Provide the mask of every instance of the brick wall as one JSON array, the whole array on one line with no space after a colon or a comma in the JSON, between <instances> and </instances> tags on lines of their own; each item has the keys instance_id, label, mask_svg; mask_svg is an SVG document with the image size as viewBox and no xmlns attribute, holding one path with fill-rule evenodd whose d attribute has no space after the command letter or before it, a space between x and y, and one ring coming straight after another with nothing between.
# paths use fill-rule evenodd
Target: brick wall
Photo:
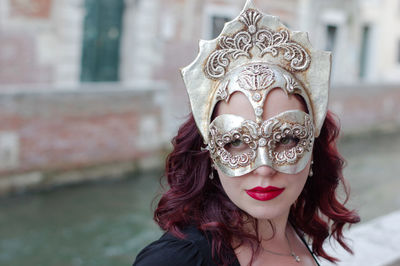
<instances>
[{"instance_id":1,"label":"brick wall","mask_svg":"<svg viewBox=\"0 0 400 266\"><path fill-rule=\"evenodd\" d=\"M23 34L11 32L0 32L0 83L5 84L38 83L44 83L51 82L53 70L52 66L38 63L36 44L35 40L31 32L27 32Z\"/></svg>"},{"instance_id":2,"label":"brick wall","mask_svg":"<svg viewBox=\"0 0 400 266\"><path fill-rule=\"evenodd\" d=\"M14 16L22 16L26 17L35 18L45 19L49 17L52 1L53 0L33 0L27 1L13 0L9 0L10 6L10 14Z\"/></svg>"},{"instance_id":3,"label":"brick wall","mask_svg":"<svg viewBox=\"0 0 400 266\"><path fill-rule=\"evenodd\" d=\"M346 134L351 134L374 130L396 130L400 128L400 99L400 85L390 85L378 84L372 85L362 84L364 85L350 86L332 87L330 91L330 104L329 108L339 116L342 127L342 131Z\"/></svg>"},{"instance_id":4,"label":"brick wall","mask_svg":"<svg viewBox=\"0 0 400 266\"><path fill-rule=\"evenodd\" d=\"M147 157L157 156L165 146L169 137L165 130L164 114L167 112L165 102L159 99L168 99L167 90L163 87L136 89L138 88L124 88L115 84L102 88L86 86L67 90L13 92L0 94L0 179L31 172L65 171L105 164L111 164L115 162L128 162L132 163Z\"/></svg>"}]
</instances>

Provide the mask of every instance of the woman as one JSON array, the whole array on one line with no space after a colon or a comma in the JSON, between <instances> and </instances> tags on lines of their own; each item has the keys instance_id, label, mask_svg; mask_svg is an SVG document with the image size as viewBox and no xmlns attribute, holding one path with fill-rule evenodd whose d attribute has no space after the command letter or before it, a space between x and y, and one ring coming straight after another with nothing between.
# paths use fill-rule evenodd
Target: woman
<instances>
[{"instance_id":1,"label":"woman","mask_svg":"<svg viewBox=\"0 0 400 266\"><path fill-rule=\"evenodd\" d=\"M359 222L358 214L347 209L339 202L336 192L339 182L345 186L342 174L343 160L337 151L335 142L338 135L338 128L331 114L327 110L330 64L330 53L312 49L305 33L291 32L275 17L264 15L256 9L253 3L249 0L240 16L226 25L220 36L213 41L201 41L199 55L193 63L181 71L189 94L193 115L182 126L173 141L174 149L167 159L166 174L170 188L162 197L155 212L155 220L166 233L139 253L133 265L318 265L315 255L333 262L338 260L325 252L322 244L330 235L349 251L342 233L344 225ZM306 238L312 243L311 250L307 245Z\"/></svg>"}]
</instances>

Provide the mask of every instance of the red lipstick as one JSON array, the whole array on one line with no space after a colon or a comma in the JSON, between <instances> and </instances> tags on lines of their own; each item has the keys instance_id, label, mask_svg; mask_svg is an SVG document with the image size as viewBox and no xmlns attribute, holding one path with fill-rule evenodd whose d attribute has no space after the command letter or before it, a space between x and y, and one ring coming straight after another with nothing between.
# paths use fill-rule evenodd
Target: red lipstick
<instances>
[{"instance_id":1,"label":"red lipstick","mask_svg":"<svg viewBox=\"0 0 400 266\"><path fill-rule=\"evenodd\" d=\"M284 190L284 188L280 188L272 186L269 186L265 188L261 187L255 187L249 190L246 190L246 193L251 197L257 200L264 201L270 200L273 199L281 194Z\"/></svg>"}]
</instances>

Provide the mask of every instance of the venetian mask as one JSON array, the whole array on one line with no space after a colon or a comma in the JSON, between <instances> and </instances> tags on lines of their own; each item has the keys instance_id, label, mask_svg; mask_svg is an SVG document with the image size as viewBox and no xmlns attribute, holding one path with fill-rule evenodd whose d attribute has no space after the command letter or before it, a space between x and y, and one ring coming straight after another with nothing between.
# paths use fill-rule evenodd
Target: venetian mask
<instances>
[{"instance_id":1,"label":"venetian mask","mask_svg":"<svg viewBox=\"0 0 400 266\"><path fill-rule=\"evenodd\" d=\"M318 136L327 111L328 93L331 60L330 52L315 50L311 45L305 32L291 32L276 17L265 15L256 9L253 2L248 0L240 16L226 24L220 36L212 41L200 41L200 52L193 63L182 69L182 74L189 96L194 117L214 164L226 174L232 176L240 176L250 172L263 164L283 173L294 174L304 169L311 157L314 138ZM277 88L282 89L289 96L295 94L302 97L308 111L295 110L286 111L266 120L262 118L265 100L269 92ZM254 110L255 121L231 114L224 114L211 119L216 104L220 101L229 101L229 97L236 92L244 93Z\"/></svg>"}]
</instances>

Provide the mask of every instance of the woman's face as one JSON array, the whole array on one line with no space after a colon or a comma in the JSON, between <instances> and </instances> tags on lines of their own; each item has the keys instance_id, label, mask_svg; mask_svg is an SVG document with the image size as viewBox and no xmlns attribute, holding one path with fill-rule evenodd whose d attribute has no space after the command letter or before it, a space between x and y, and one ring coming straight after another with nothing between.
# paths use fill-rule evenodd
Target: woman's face
<instances>
[{"instance_id":1,"label":"woman's face","mask_svg":"<svg viewBox=\"0 0 400 266\"><path fill-rule=\"evenodd\" d=\"M277 171L268 166L261 166L249 173L242 176L233 177L225 175L221 170L217 169L221 183L230 200L241 209L253 217L259 219L275 219L289 213L290 207L296 200L300 194L304 186L308 176L310 165L309 161L307 165L303 170L296 174L286 174ZM268 95L264 106L263 119L266 120L285 111L292 110L300 110L306 112L304 105L296 96L287 96L283 90L279 89L274 89ZM228 103L222 101L217 104L216 115L229 114L237 115L255 121L255 117L254 110L245 95L241 93L234 93L231 97Z\"/></svg>"}]
</instances>

